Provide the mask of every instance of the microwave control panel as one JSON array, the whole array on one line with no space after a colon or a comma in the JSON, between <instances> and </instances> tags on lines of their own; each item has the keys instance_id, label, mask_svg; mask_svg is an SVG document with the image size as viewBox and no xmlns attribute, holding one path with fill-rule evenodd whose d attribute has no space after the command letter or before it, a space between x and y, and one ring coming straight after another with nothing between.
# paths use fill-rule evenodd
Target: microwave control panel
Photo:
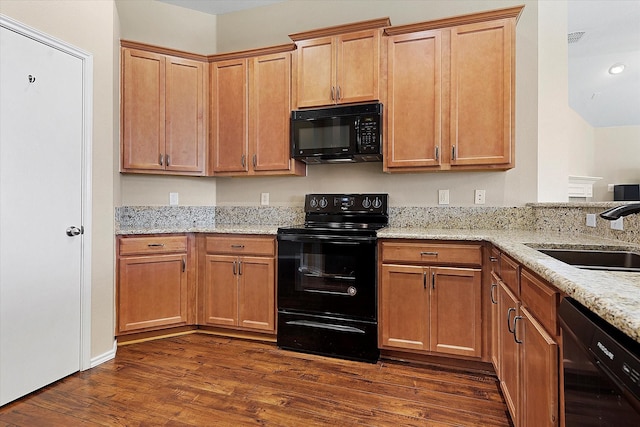
<instances>
[{"instance_id":1,"label":"microwave control panel","mask_svg":"<svg viewBox=\"0 0 640 427\"><path fill-rule=\"evenodd\" d=\"M358 139L357 143L358 147L358 152L362 154L371 153L378 153L380 148L380 143L379 139L380 135L379 128L379 116L372 115L370 116L361 116L358 121L358 132L357 130Z\"/></svg>"}]
</instances>

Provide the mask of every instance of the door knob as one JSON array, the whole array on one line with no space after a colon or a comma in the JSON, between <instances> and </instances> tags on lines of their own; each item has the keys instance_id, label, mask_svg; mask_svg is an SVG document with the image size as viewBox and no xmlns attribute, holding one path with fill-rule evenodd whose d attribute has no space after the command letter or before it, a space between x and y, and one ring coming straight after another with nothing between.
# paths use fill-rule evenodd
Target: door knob
<instances>
[{"instance_id":1,"label":"door knob","mask_svg":"<svg viewBox=\"0 0 640 427\"><path fill-rule=\"evenodd\" d=\"M70 227L66 229L66 234L71 237L79 235L84 233L84 229L82 226L79 228L75 226L70 226Z\"/></svg>"}]
</instances>

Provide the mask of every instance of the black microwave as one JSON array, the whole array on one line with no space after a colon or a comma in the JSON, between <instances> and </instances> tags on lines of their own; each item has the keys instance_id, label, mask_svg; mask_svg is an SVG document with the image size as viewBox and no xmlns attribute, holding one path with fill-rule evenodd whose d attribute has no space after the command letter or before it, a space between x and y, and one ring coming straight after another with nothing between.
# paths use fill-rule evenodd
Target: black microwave
<instances>
[{"instance_id":1,"label":"black microwave","mask_svg":"<svg viewBox=\"0 0 640 427\"><path fill-rule=\"evenodd\" d=\"M291 111L291 141L292 157L309 164L318 163L361 162L382 161L382 113L383 107L381 103L369 103L325 108Z\"/></svg>"}]
</instances>

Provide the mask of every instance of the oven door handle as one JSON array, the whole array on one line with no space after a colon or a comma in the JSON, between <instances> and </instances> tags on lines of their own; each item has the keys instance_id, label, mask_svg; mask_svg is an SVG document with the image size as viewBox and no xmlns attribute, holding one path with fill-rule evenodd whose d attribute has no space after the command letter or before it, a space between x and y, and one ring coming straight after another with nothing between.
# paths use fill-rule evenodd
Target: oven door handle
<instances>
[{"instance_id":1,"label":"oven door handle","mask_svg":"<svg viewBox=\"0 0 640 427\"><path fill-rule=\"evenodd\" d=\"M319 240L330 244L345 245L358 245L362 243L375 243L378 237L374 236L363 237L355 236L325 235L316 235L312 236L304 235L278 235L277 238L281 241L286 241L306 243L317 243Z\"/></svg>"},{"instance_id":2,"label":"oven door handle","mask_svg":"<svg viewBox=\"0 0 640 427\"><path fill-rule=\"evenodd\" d=\"M305 267L298 267L298 271L307 277L328 279L341 280L352 281L356 280L356 276L350 276L342 275L338 274L324 273L320 271L316 271Z\"/></svg>"},{"instance_id":3,"label":"oven door handle","mask_svg":"<svg viewBox=\"0 0 640 427\"><path fill-rule=\"evenodd\" d=\"M355 333L363 334L367 333L363 330L355 327L350 326L330 324L311 321L303 320L295 320L286 322L287 325L296 326L300 326L316 328L325 329L342 332L348 332Z\"/></svg>"}]
</instances>

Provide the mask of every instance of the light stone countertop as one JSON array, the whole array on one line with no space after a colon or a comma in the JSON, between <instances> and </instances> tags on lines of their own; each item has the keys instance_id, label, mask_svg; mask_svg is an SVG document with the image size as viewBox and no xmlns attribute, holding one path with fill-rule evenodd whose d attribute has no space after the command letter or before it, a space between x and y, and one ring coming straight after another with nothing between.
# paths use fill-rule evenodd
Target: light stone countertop
<instances>
[{"instance_id":1,"label":"light stone countertop","mask_svg":"<svg viewBox=\"0 0 640 427\"><path fill-rule=\"evenodd\" d=\"M407 238L414 239L488 241L520 263L568 295L587 307L636 341L640 343L640 273L600 271L579 269L545 255L529 246L551 248L618 249L630 250L640 253L640 245L582 235L569 235L562 233L537 232L517 230L440 230L421 228L386 228L378 232L378 238Z\"/></svg>"},{"instance_id":2,"label":"light stone countertop","mask_svg":"<svg viewBox=\"0 0 640 427\"><path fill-rule=\"evenodd\" d=\"M562 291L587 307L636 341L640 343L640 273L634 273L582 270L559 261L537 251L528 245L550 248L555 247L576 247L592 249L625 249L640 253L640 245L591 236L562 233L514 230L433 229L429 228L390 227L378 231L378 238L428 239L433 240L487 241L492 244L535 273ZM279 226L275 225L226 224L213 227L118 229L118 235L179 233L225 233L275 235Z\"/></svg>"},{"instance_id":3,"label":"light stone countertop","mask_svg":"<svg viewBox=\"0 0 640 427\"><path fill-rule=\"evenodd\" d=\"M227 233L232 234L276 235L279 226L275 225L234 224L220 225L209 227L183 227L143 228L126 228L117 230L117 235L137 235L160 234L183 233L202 233L223 234Z\"/></svg>"}]
</instances>

